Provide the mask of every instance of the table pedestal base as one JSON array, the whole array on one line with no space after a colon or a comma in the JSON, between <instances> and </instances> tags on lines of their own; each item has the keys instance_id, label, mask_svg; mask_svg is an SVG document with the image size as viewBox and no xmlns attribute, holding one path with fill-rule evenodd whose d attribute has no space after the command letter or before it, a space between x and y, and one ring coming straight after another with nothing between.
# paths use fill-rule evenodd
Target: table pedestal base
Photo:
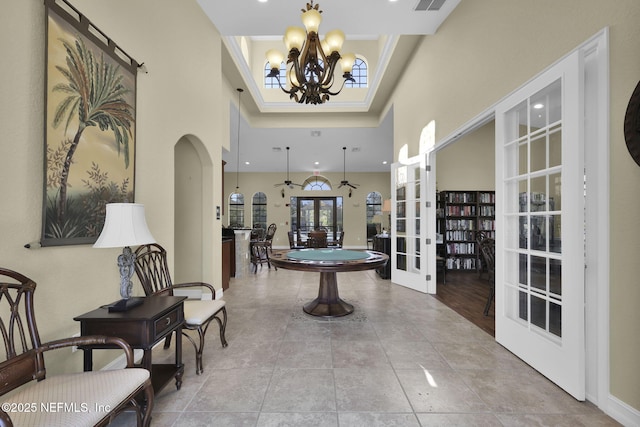
<instances>
[{"instance_id":1,"label":"table pedestal base","mask_svg":"<svg viewBox=\"0 0 640 427\"><path fill-rule=\"evenodd\" d=\"M354 306L340 299L338 292L336 272L320 272L320 281L318 297L314 300L304 305L303 309L305 313L315 316L328 318L344 316L350 314L354 311Z\"/></svg>"}]
</instances>

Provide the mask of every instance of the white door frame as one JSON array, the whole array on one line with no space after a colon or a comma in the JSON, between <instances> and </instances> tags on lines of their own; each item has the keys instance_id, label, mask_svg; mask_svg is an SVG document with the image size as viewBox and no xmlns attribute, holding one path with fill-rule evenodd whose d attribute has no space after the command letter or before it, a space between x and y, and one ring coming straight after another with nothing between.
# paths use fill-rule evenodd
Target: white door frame
<instances>
[{"instance_id":1,"label":"white door frame","mask_svg":"<svg viewBox=\"0 0 640 427\"><path fill-rule=\"evenodd\" d=\"M609 28L604 28L575 49L583 52L585 64L584 91L586 109L585 114L585 153L586 177L589 187L589 193L586 203L586 228L589 238L586 243L586 260L589 272L586 276L585 292L586 338L586 398L607 413L626 411L611 398L609 390L610 375L609 342L609 281L610 277L609 246L609 183L610 179L609 150L610 125L609 118ZM495 107L502 99L436 143L434 148L436 152L455 142L462 137L476 130L494 119ZM428 215L435 217L435 210L429 210ZM437 160L433 158L432 166L434 168ZM556 62L562 61L569 53Z\"/></svg>"}]
</instances>

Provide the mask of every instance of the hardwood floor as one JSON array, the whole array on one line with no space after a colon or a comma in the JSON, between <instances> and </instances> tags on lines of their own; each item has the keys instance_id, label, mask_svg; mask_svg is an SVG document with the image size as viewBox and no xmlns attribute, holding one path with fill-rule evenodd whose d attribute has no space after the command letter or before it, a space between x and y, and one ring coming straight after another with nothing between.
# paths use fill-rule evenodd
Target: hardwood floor
<instances>
[{"instance_id":1,"label":"hardwood floor","mask_svg":"<svg viewBox=\"0 0 640 427\"><path fill-rule=\"evenodd\" d=\"M491 335L495 337L495 325L494 304L492 304L487 317L483 315L484 308L490 291L490 287L485 274L480 279L477 273L473 272L464 272L447 270L446 275L446 284L443 284L440 275L438 278L437 293L434 297Z\"/></svg>"}]
</instances>

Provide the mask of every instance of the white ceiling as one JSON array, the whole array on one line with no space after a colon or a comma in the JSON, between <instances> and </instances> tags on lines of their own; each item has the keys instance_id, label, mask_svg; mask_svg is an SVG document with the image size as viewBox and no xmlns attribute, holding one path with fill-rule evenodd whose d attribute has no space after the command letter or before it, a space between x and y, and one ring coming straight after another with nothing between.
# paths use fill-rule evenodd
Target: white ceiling
<instances>
[{"instance_id":1,"label":"white ceiling","mask_svg":"<svg viewBox=\"0 0 640 427\"><path fill-rule=\"evenodd\" d=\"M340 99L340 95L331 98L326 105L312 107L299 105L292 101L275 112L269 110L257 93L260 83L254 81L237 45L236 35L267 39L281 38L287 26L302 26L300 19L301 9L306 9L306 0L270 0L263 2L256 0L196 0L221 34L225 44L222 63L223 74L232 86L246 89L241 96L240 172L286 172L286 146L290 147L290 172L343 172L343 146L347 146L346 155L347 180L349 172L382 172L390 170L389 165L393 160L393 111L383 114L383 109L413 49L421 36L433 34L461 0L321 0L316 2L322 11L321 33L336 28L343 30L347 39L376 39L381 35L388 35L393 49L383 53L378 63L387 64L377 78L370 77L370 95L363 111L353 114ZM232 104L230 129L232 150L223 153L226 172L235 172L238 164L238 151L237 108ZM292 123L290 127L250 127L245 119L255 122L252 118L265 113L279 122ZM355 115L360 123L365 116L372 127L345 127L345 118ZM424 8L434 5L441 3L439 10L414 10L418 6ZM326 126L334 119L342 123L341 127ZM319 126L309 126L320 115Z\"/></svg>"}]
</instances>

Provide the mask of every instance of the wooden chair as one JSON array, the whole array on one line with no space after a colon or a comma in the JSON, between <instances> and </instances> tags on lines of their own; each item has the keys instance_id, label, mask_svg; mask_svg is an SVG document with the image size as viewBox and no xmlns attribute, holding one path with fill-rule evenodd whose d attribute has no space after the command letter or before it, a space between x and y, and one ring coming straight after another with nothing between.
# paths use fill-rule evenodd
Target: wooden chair
<instances>
[{"instance_id":1,"label":"wooden chair","mask_svg":"<svg viewBox=\"0 0 640 427\"><path fill-rule=\"evenodd\" d=\"M495 295L495 241L491 238L486 238L477 244L479 244L480 253L483 259L483 263L485 264L490 284L490 292L483 313L486 317L488 314Z\"/></svg>"},{"instance_id":2,"label":"wooden chair","mask_svg":"<svg viewBox=\"0 0 640 427\"><path fill-rule=\"evenodd\" d=\"M315 230L309 232L307 242L307 248L327 248L327 235L326 231Z\"/></svg>"},{"instance_id":3,"label":"wooden chair","mask_svg":"<svg viewBox=\"0 0 640 427\"><path fill-rule=\"evenodd\" d=\"M291 249L301 249L306 248L304 247L306 246L297 244L296 240L294 239L294 235L292 231L287 232L290 248Z\"/></svg>"},{"instance_id":4,"label":"wooden chair","mask_svg":"<svg viewBox=\"0 0 640 427\"><path fill-rule=\"evenodd\" d=\"M184 301L184 309L185 323L183 331L183 335L192 343L196 351L196 374L203 373L202 355L205 342L205 335L211 322L215 319L219 326L221 343L223 348L228 346L225 336L227 317L225 300L215 300L215 289L209 283L195 282L173 284L170 275L167 262L166 251L163 247L157 244L147 244L137 248L135 252L136 257L135 270L146 295L159 295L163 296L174 295L175 289L194 288L208 289L212 296L211 300L205 300L189 299ZM198 337L198 343L188 334L184 330L184 329L197 331ZM170 335L165 341L165 349L170 345Z\"/></svg>"},{"instance_id":5,"label":"wooden chair","mask_svg":"<svg viewBox=\"0 0 640 427\"><path fill-rule=\"evenodd\" d=\"M35 319L34 302L35 282L19 273L0 267L0 328L4 340L6 359L0 363L0 392L3 404L0 410L0 426L107 426L121 411L133 409L136 413L138 426L150 426L154 397L149 370L134 367L134 360L132 348L122 338L101 336L88 336L63 339L41 343ZM44 352L72 346L99 347L112 346L123 350L126 357L127 367L123 369L93 371L46 376ZM52 411L45 410L52 404L63 403L71 409L63 410L55 406ZM136 397L141 395L145 398L139 402ZM4 395L13 391L8 397Z\"/></svg>"},{"instance_id":6,"label":"wooden chair","mask_svg":"<svg viewBox=\"0 0 640 427\"><path fill-rule=\"evenodd\" d=\"M329 246L329 247L334 248L342 248L343 244L344 235L344 231L338 231L336 234L336 240L332 242Z\"/></svg>"},{"instance_id":7,"label":"wooden chair","mask_svg":"<svg viewBox=\"0 0 640 427\"><path fill-rule=\"evenodd\" d=\"M264 240L266 244L266 248L272 253L272 241L274 236L277 229L277 224L273 223L268 226L264 239Z\"/></svg>"}]
</instances>

